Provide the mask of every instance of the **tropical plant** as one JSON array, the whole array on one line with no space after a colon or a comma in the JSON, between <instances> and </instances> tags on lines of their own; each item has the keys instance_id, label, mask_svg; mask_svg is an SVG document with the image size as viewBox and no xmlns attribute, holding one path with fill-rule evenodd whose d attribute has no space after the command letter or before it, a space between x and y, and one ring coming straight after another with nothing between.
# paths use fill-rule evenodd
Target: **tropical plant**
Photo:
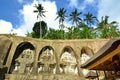
<instances>
[{"instance_id":1,"label":"tropical plant","mask_svg":"<svg viewBox=\"0 0 120 80\"><path fill-rule=\"evenodd\" d=\"M98 24L97 28L100 29L104 28L108 28L108 20L109 16L105 16L104 18L102 15L101 20L102 21L98 22Z\"/></svg>"},{"instance_id":2,"label":"tropical plant","mask_svg":"<svg viewBox=\"0 0 120 80\"><path fill-rule=\"evenodd\" d=\"M80 37L80 29L77 27L72 26L67 28L67 32L65 34L66 37L64 38L69 39L79 39Z\"/></svg>"},{"instance_id":3,"label":"tropical plant","mask_svg":"<svg viewBox=\"0 0 120 80\"><path fill-rule=\"evenodd\" d=\"M26 37L27 36L28 37L32 37L31 33L27 31Z\"/></svg>"},{"instance_id":4,"label":"tropical plant","mask_svg":"<svg viewBox=\"0 0 120 80\"><path fill-rule=\"evenodd\" d=\"M70 17L70 21L72 21L74 25L75 22L76 26L78 26L79 23L83 21L82 20L79 16L83 13L82 12L78 12L76 8L72 13L71 11Z\"/></svg>"},{"instance_id":5,"label":"tropical plant","mask_svg":"<svg viewBox=\"0 0 120 80\"><path fill-rule=\"evenodd\" d=\"M49 28L49 32L48 30L46 37L44 38L49 39L64 39L63 36L63 34L61 34L65 31L61 30L56 29L58 30L56 30L52 28Z\"/></svg>"},{"instance_id":6,"label":"tropical plant","mask_svg":"<svg viewBox=\"0 0 120 80\"><path fill-rule=\"evenodd\" d=\"M90 26L96 22L94 21L98 21L97 18L90 13L89 12L86 14L84 14L85 18L84 21L85 21L88 26L89 24L89 27L92 27Z\"/></svg>"},{"instance_id":7,"label":"tropical plant","mask_svg":"<svg viewBox=\"0 0 120 80\"><path fill-rule=\"evenodd\" d=\"M56 30L52 28L49 28L48 32L47 30L47 36L46 34L45 39L55 39L56 37L56 32L55 34Z\"/></svg>"},{"instance_id":8,"label":"tropical plant","mask_svg":"<svg viewBox=\"0 0 120 80\"><path fill-rule=\"evenodd\" d=\"M67 27L67 32L65 34L65 38L68 39L72 39L73 35L73 28L75 27Z\"/></svg>"},{"instance_id":9,"label":"tropical plant","mask_svg":"<svg viewBox=\"0 0 120 80\"><path fill-rule=\"evenodd\" d=\"M120 37L120 32L118 28L117 29L118 25L111 25L109 29L109 38L111 38Z\"/></svg>"},{"instance_id":10,"label":"tropical plant","mask_svg":"<svg viewBox=\"0 0 120 80\"><path fill-rule=\"evenodd\" d=\"M103 15L100 22L99 22L97 27L98 31L99 33L100 31L100 38L108 38L119 37L119 30L117 29L118 25L119 24L115 21L109 22L108 21L109 16L105 16L104 18Z\"/></svg>"},{"instance_id":11,"label":"tropical plant","mask_svg":"<svg viewBox=\"0 0 120 80\"><path fill-rule=\"evenodd\" d=\"M65 25L63 23L67 16L66 15L66 10L64 8L60 8L59 12L58 10L58 15L55 20L59 19L59 26L62 31L64 27L63 25ZM61 25L62 25L62 26L61 27Z\"/></svg>"},{"instance_id":12,"label":"tropical plant","mask_svg":"<svg viewBox=\"0 0 120 80\"><path fill-rule=\"evenodd\" d=\"M39 24L40 30L40 38L42 38L42 34L41 23L41 18L46 16L43 14L47 11L44 10L44 6L43 8L42 4L38 4L38 6L36 3L34 7L38 10L34 10L35 14L37 12L38 13L37 18L38 19L39 17L40 22L40 26Z\"/></svg>"},{"instance_id":13,"label":"tropical plant","mask_svg":"<svg viewBox=\"0 0 120 80\"><path fill-rule=\"evenodd\" d=\"M86 24L81 30L80 34L80 38L83 39L89 39L96 38L96 33L95 33L93 28L89 28Z\"/></svg>"}]
</instances>

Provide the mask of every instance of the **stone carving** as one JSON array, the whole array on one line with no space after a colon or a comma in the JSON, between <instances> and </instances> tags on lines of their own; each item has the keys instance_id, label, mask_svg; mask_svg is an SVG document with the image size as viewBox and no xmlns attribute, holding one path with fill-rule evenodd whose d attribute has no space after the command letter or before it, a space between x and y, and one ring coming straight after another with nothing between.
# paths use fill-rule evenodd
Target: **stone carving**
<instances>
[{"instance_id":1,"label":"stone carving","mask_svg":"<svg viewBox=\"0 0 120 80\"><path fill-rule=\"evenodd\" d=\"M39 72L48 73L54 73L53 70L55 67L55 62L56 64L53 52L53 50L47 48L46 50L41 53L39 60L39 71L37 72L41 73Z\"/></svg>"},{"instance_id":2,"label":"stone carving","mask_svg":"<svg viewBox=\"0 0 120 80\"><path fill-rule=\"evenodd\" d=\"M62 71L60 72L67 74L77 74L77 70L76 66L77 62L76 64L76 59L72 54L72 53L65 51L61 57L60 62L60 66L62 69Z\"/></svg>"},{"instance_id":3,"label":"stone carving","mask_svg":"<svg viewBox=\"0 0 120 80\"><path fill-rule=\"evenodd\" d=\"M90 59L89 55L85 54L87 53L82 53L81 58L81 64L85 63L88 59Z\"/></svg>"},{"instance_id":4,"label":"stone carving","mask_svg":"<svg viewBox=\"0 0 120 80\"><path fill-rule=\"evenodd\" d=\"M53 60L54 57L53 57L53 51L52 50L47 49L41 53L42 53L40 57L40 61L44 63L48 63ZM49 62L48 62L49 61Z\"/></svg>"},{"instance_id":5,"label":"stone carving","mask_svg":"<svg viewBox=\"0 0 120 80\"><path fill-rule=\"evenodd\" d=\"M15 61L16 61L15 68L13 72L14 74L15 72L22 73L26 73L31 72L32 68L32 64L34 60L34 54L33 50L27 49L23 51Z\"/></svg>"},{"instance_id":6,"label":"stone carving","mask_svg":"<svg viewBox=\"0 0 120 80\"><path fill-rule=\"evenodd\" d=\"M80 60L81 64L83 64L88 60L90 59L90 56L85 53L82 53L81 58L81 62ZM83 74L83 75L87 75L89 72L89 70L84 69L82 70Z\"/></svg>"}]
</instances>

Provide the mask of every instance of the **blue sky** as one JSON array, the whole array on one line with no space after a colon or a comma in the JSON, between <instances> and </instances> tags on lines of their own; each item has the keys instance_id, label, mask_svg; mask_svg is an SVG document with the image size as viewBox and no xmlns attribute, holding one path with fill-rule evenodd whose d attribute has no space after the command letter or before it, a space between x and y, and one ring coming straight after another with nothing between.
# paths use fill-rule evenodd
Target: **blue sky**
<instances>
[{"instance_id":1,"label":"blue sky","mask_svg":"<svg viewBox=\"0 0 120 80\"><path fill-rule=\"evenodd\" d=\"M47 12L45 13L46 17L47 18L43 18L47 23L49 28L50 27L57 29L59 28L58 26L59 24L57 19L55 22L54 18L55 19L57 15L57 11L61 8L64 7L67 11L67 12L68 17L70 13L74 8L78 9L78 11L83 12L84 15L85 13L89 12L91 13L100 19L103 16L107 15L110 16L109 21L113 21L114 20L120 22L120 14L119 16L120 10L119 11L120 5L120 1L118 0L39 0L40 4L41 2L43 6ZM31 32L32 30L32 28L35 22L38 21L36 17L37 17L37 14L33 13L33 9L34 11L35 9L33 6L39 2L35 0L1 0L0 3L0 32L1 34L8 33L16 33L21 36L26 36L24 35L28 32L26 31ZM66 21L65 20L65 25L68 26L72 25L71 24L70 22ZM83 17L82 15L81 17Z\"/></svg>"}]
</instances>

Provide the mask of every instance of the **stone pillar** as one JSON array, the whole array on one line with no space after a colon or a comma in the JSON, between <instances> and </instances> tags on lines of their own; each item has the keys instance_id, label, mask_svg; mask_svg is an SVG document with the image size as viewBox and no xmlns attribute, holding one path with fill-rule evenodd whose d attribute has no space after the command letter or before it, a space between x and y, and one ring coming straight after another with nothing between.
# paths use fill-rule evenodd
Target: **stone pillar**
<instances>
[{"instance_id":1,"label":"stone pillar","mask_svg":"<svg viewBox=\"0 0 120 80\"><path fill-rule=\"evenodd\" d=\"M9 72L12 61L13 57L17 47L17 42L15 40L11 47L11 49L9 53L8 58L6 64L6 65L8 68L7 74Z\"/></svg>"},{"instance_id":2,"label":"stone pillar","mask_svg":"<svg viewBox=\"0 0 120 80\"><path fill-rule=\"evenodd\" d=\"M59 52L56 51L58 50L54 51L56 52L56 74L60 74L60 59L59 54L58 56ZM58 53L58 54L57 54L57 53Z\"/></svg>"},{"instance_id":3,"label":"stone pillar","mask_svg":"<svg viewBox=\"0 0 120 80\"><path fill-rule=\"evenodd\" d=\"M78 76L82 79L85 80L82 70L80 67L81 62L80 61L81 57L80 56L81 52L80 54L81 48L77 47L75 47L75 50L74 48L76 55L76 59L78 72Z\"/></svg>"},{"instance_id":4,"label":"stone pillar","mask_svg":"<svg viewBox=\"0 0 120 80\"><path fill-rule=\"evenodd\" d=\"M57 62L56 67L56 74L60 74L60 64L59 63L61 62Z\"/></svg>"},{"instance_id":5,"label":"stone pillar","mask_svg":"<svg viewBox=\"0 0 120 80\"><path fill-rule=\"evenodd\" d=\"M38 62L39 50L38 46L33 46L35 47L34 54L34 61L33 65L32 74L38 74Z\"/></svg>"}]
</instances>

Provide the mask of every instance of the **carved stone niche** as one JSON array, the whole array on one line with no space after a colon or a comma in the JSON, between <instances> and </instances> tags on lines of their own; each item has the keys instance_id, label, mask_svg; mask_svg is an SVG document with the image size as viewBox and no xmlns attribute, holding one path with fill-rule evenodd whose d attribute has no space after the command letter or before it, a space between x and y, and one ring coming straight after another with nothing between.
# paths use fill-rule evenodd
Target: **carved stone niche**
<instances>
[{"instance_id":1,"label":"carved stone niche","mask_svg":"<svg viewBox=\"0 0 120 80\"><path fill-rule=\"evenodd\" d=\"M56 65L55 56L52 49L48 49L48 48L42 52L41 53L40 57L38 63L39 61L38 67L39 65L38 72L39 73L54 73L54 71L52 70L54 70Z\"/></svg>"},{"instance_id":2,"label":"carved stone niche","mask_svg":"<svg viewBox=\"0 0 120 80\"><path fill-rule=\"evenodd\" d=\"M77 74L77 64L76 59L72 52L66 51L64 52L63 53L60 59L60 73L67 74Z\"/></svg>"},{"instance_id":3,"label":"carved stone niche","mask_svg":"<svg viewBox=\"0 0 120 80\"><path fill-rule=\"evenodd\" d=\"M23 51L15 61L16 61L15 70L14 68L13 73L30 73L32 70L34 59L34 51L29 49L27 49L23 50Z\"/></svg>"}]
</instances>

